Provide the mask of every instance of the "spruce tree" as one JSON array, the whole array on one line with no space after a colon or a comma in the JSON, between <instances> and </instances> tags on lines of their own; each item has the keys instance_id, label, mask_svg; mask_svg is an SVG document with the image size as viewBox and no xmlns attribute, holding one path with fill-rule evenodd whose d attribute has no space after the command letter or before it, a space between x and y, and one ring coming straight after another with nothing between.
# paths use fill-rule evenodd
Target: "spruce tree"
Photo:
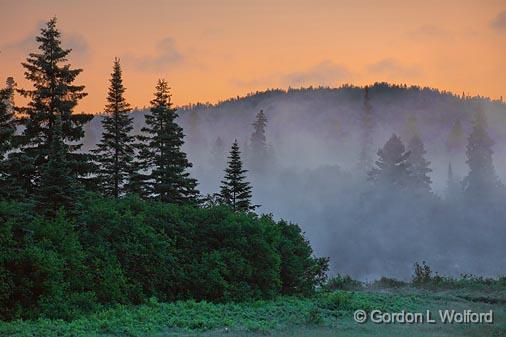
<instances>
[{"instance_id":1,"label":"spruce tree","mask_svg":"<svg viewBox=\"0 0 506 337\"><path fill-rule=\"evenodd\" d=\"M16 130L13 107L12 105L13 87L8 86L8 87L4 89L0 89L0 157L2 161L5 159L5 155L13 146L13 137Z\"/></svg>"},{"instance_id":2,"label":"spruce tree","mask_svg":"<svg viewBox=\"0 0 506 337\"><path fill-rule=\"evenodd\" d=\"M169 203L181 204L188 203L198 203L197 181L190 177L188 170L193 165L188 161L186 153L181 150L184 143L183 129L175 122L178 116L177 111L172 105L169 85L165 80L159 80L156 86L156 90L151 105L151 114L145 114L145 122L146 126L142 129L143 135L139 136L140 143L139 148L139 157L143 171L150 172L146 177L146 188L149 194L158 200Z\"/></svg>"},{"instance_id":3,"label":"spruce tree","mask_svg":"<svg viewBox=\"0 0 506 337\"><path fill-rule=\"evenodd\" d=\"M266 168L268 153L267 148L266 137L266 133L267 119L262 109L257 113L255 122L253 123L254 131L251 136L251 144L249 150L249 160L252 170L258 172L262 171Z\"/></svg>"},{"instance_id":4,"label":"spruce tree","mask_svg":"<svg viewBox=\"0 0 506 337\"><path fill-rule=\"evenodd\" d=\"M107 195L117 198L125 192L125 185L133 174L134 146L135 138L131 133L133 129L133 117L130 116L131 109L124 96L125 90L122 78L122 72L119 59L115 58L107 98L107 103L105 107L105 115L102 121L103 132L99 143L93 151L98 168L98 180L101 192Z\"/></svg>"},{"instance_id":5,"label":"spruce tree","mask_svg":"<svg viewBox=\"0 0 506 337\"><path fill-rule=\"evenodd\" d=\"M47 216L55 216L61 208L71 214L75 208L79 193L79 188L73 175L67 158L68 147L63 141L63 136L61 120L59 116L54 120L53 127L53 135L47 161L42 167L42 171L40 183L36 191L36 204L38 211Z\"/></svg>"},{"instance_id":6,"label":"spruce tree","mask_svg":"<svg viewBox=\"0 0 506 337\"><path fill-rule=\"evenodd\" d=\"M8 77L6 80L6 88L5 88L7 95L8 96L4 98L6 106L8 113L14 113L15 108L14 97L15 89L17 84L15 82L13 77Z\"/></svg>"},{"instance_id":7,"label":"spruce tree","mask_svg":"<svg viewBox=\"0 0 506 337\"><path fill-rule=\"evenodd\" d=\"M408 144L409 158L410 180L410 184L416 191L420 191L429 192L431 188L430 186L431 180L428 174L433 171L430 167L430 162L425 159L426 152L422 140L417 134L412 137Z\"/></svg>"},{"instance_id":8,"label":"spruce tree","mask_svg":"<svg viewBox=\"0 0 506 337\"><path fill-rule=\"evenodd\" d=\"M466 150L467 163L469 167L469 173L464 179L464 190L467 196L478 199L496 192L501 184L496 174L493 162L493 152L492 147L494 143L487 132L487 125L486 118L483 112L480 111L476 114L473 129L468 139Z\"/></svg>"},{"instance_id":9,"label":"spruce tree","mask_svg":"<svg viewBox=\"0 0 506 337\"><path fill-rule=\"evenodd\" d=\"M225 170L225 176L221 186L220 197L223 203L228 204L235 212L242 211L247 212L256 208L257 207L251 204L252 188L249 183L245 180L246 176L245 177L246 170L242 168L242 162L240 156L240 150L237 141L236 139L231 148L229 157L228 166Z\"/></svg>"},{"instance_id":10,"label":"spruce tree","mask_svg":"<svg viewBox=\"0 0 506 337\"><path fill-rule=\"evenodd\" d=\"M12 163L7 160L6 153L14 147L13 141L16 128L16 122L14 118L14 112L12 104L13 87L8 85L7 88L0 90L0 199L20 199L22 192L15 176L16 168L12 167Z\"/></svg>"},{"instance_id":11,"label":"spruce tree","mask_svg":"<svg viewBox=\"0 0 506 337\"><path fill-rule=\"evenodd\" d=\"M394 133L384 146L384 147L377 152L378 157L379 157L374 168L369 173L369 180L379 185L390 187L405 187L409 181L409 164L408 160L410 153L406 151L401 139L396 135Z\"/></svg>"},{"instance_id":12,"label":"spruce tree","mask_svg":"<svg viewBox=\"0 0 506 337\"><path fill-rule=\"evenodd\" d=\"M73 69L67 62L72 49L64 49L61 45L61 35L56 26L57 21L54 17L41 30L41 34L35 38L38 43L39 53L30 53L26 61L22 64L25 69L25 76L27 80L33 83L33 90L19 89L21 95L29 99L28 106L19 109L23 131L18 140L22 151L12 155L12 160L25 168L27 176L21 178L20 185L24 184L28 192L32 192L36 187L40 178L42 166L48 161L48 155L54 136L55 130L54 126L57 118L61 119L61 140L68 145L67 158L72 175L83 179L90 173L89 156L78 152L82 145L81 141L84 136L83 125L92 119L94 115L74 113L74 109L80 100L85 97L84 86L75 84L76 77L83 71L79 69ZM31 169L26 169L29 165Z\"/></svg>"},{"instance_id":13,"label":"spruce tree","mask_svg":"<svg viewBox=\"0 0 506 337\"><path fill-rule=\"evenodd\" d=\"M373 165L372 147L373 145L373 134L374 130L372 108L370 101L369 92L369 88L366 86L364 90L363 106L361 118L361 123L360 150L358 166L359 171L364 172L368 172Z\"/></svg>"}]
</instances>

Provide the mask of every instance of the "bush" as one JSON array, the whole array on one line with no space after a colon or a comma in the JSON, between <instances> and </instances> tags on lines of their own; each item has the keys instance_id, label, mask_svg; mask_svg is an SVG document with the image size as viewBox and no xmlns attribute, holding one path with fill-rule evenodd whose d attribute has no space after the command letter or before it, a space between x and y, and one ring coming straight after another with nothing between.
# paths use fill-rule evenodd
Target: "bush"
<instances>
[{"instance_id":1,"label":"bush","mask_svg":"<svg viewBox=\"0 0 506 337\"><path fill-rule=\"evenodd\" d=\"M423 261L421 265L417 262L416 262L414 266L415 268L414 274L412 280L413 285L418 286L426 285L430 283L432 279L432 273L431 268L427 265L425 261Z\"/></svg>"},{"instance_id":2,"label":"bush","mask_svg":"<svg viewBox=\"0 0 506 337\"><path fill-rule=\"evenodd\" d=\"M328 258L312 258L313 251L309 243L304 237L299 226L281 221L277 224L281 232L281 238L279 246L279 251L281 259L281 272L282 288L281 290L283 294L311 294L314 290L315 285L322 285L326 279L326 272L328 269Z\"/></svg>"},{"instance_id":3,"label":"bush","mask_svg":"<svg viewBox=\"0 0 506 337\"><path fill-rule=\"evenodd\" d=\"M228 207L218 206L199 208L188 206L178 206L128 197L116 200L88 194L82 201L79 212L71 219L60 213L55 219L47 220L32 216L29 206L18 204L0 204L0 319L45 317L71 319L83 312L96 310L97 304L135 304L148 302L151 297L163 302L184 299L206 300L219 302L271 298L281 293L294 294L309 294L324 278L328 260L312 258L312 250L298 226L281 222L277 223L269 216L232 212Z\"/></svg>"},{"instance_id":4,"label":"bush","mask_svg":"<svg viewBox=\"0 0 506 337\"><path fill-rule=\"evenodd\" d=\"M323 285L323 289L328 291L343 290L360 290L363 286L361 282L353 279L349 275L343 276L339 274L331 278Z\"/></svg>"},{"instance_id":5,"label":"bush","mask_svg":"<svg viewBox=\"0 0 506 337\"><path fill-rule=\"evenodd\" d=\"M320 307L329 310L349 310L352 303L352 297L353 297L352 293L341 291L337 291L335 292L327 293L323 295L319 303Z\"/></svg>"}]
</instances>

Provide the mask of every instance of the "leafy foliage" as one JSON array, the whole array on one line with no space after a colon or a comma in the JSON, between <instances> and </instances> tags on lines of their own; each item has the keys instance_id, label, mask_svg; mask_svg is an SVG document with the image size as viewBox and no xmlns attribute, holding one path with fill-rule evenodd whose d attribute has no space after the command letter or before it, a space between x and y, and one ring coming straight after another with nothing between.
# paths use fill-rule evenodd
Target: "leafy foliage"
<instances>
[{"instance_id":1,"label":"leafy foliage","mask_svg":"<svg viewBox=\"0 0 506 337\"><path fill-rule=\"evenodd\" d=\"M311 249L297 226L274 222L269 216L233 212L227 207L220 206L204 209L142 200L136 197L116 199L87 195L82 201L78 212L70 219L61 211L52 218L42 219L31 210L30 206L17 203L0 203L0 276L1 280L0 315L1 319L31 318L39 316L71 318L83 311L92 310L99 304L121 303L126 304L146 303L152 296L162 301L187 299L221 301L272 298L279 294L310 294L326 271L327 265L312 257Z\"/></svg>"}]
</instances>

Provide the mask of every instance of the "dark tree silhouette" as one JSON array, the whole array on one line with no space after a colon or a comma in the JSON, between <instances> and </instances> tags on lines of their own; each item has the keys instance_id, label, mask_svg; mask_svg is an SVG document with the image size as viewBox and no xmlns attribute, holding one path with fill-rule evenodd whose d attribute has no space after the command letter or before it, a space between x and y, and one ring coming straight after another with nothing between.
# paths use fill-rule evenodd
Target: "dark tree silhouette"
<instances>
[{"instance_id":1,"label":"dark tree silhouette","mask_svg":"<svg viewBox=\"0 0 506 337\"><path fill-rule=\"evenodd\" d=\"M55 216L59 209L63 208L68 213L72 213L76 206L79 194L79 188L74 177L71 172L67 157L68 146L63 142L62 131L62 125L59 115L54 121L53 128L53 135L48 157L48 161L42 166L42 173L40 183L37 189L35 198L37 203L37 208L40 213L49 216Z\"/></svg>"},{"instance_id":2,"label":"dark tree silhouette","mask_svg":"<svg viewBox=\"0 0 506 337\"><path fill-rule=\"evenodd\" d=\"M493 152L492 147L494 143L487 132L487 124L485 115L481 110L476 114L473 129L468 139L466 150L467 163L469 167L469 174L463 179L465 195L474 199L479 199L496 192L501 184L496 174L493 162Z\"/></svg>"},{"instance_id":3,"label":"dark tree silhouette","mask_svg":"<svg viewBox=\"0 0 506 337\"><path fill-rule=\"evenodd\" d=\"M382 185L398 187L405 187L409 181L409 164L408 159L410 154L406 151L401 139L396 135L394 133L381 150L379 150L377 154L379 157L374 168L369 173L369 180L370 180L377 184Z\"/></svg>"},{"instance_id":4,"label":"dark tree silhouette","mask_svg":"<svg viewBox=\"0 0 506 337\"><path fill-rule=\"evenodd\" d=\"M28 106L19 109L23 131L17 139L22 151L13 154L13 160L25 168L26 176L21 177L20 185L30 193L36 188L41 174L41 167L48 161L48 155L53 139L55 121L58 117L61 121L61 140L68 143L67 158L71 172L75 177L84 178L90 173L89 155L77 152L82 147L81 140L84 136L83 125L92 119L93 115L83 114L75 114L73 111L79 100L86 96L84 86L73 84L82 69L72 69L67 62L71 49L63 49L61 45L61 35L56 26L57 21L54 17L41 30L41 34L35 38L38 43L39 53L30 53L26 61L22 64L25 69L25 78L33 84L33 90L24 89L18 90L21 95L29 99Z\"/></svg>"},{"instance_id":5,"label":"dark tree silhouette","mask_svg":"<svg viewBox=\"0 0 506 337\"><path fill-rule=\"evenodd\" d=\"M430 167L430 162L425 159L426 152L423 143L421 139L418 135L414 135L411 139L408 144L409 158L410 182L411 186L417 191L429 192L431 188L431 180L428 174L433 171Z\"/></svg>"},{"instance_id":6,"label":"dark tree silhouette","mask_svg":"<svg viewBox=\"0 0 506 337\"><path fill-rule=\"evenodd\" d=\"M251 136L251 143L249 151L249 162L252 170L258 172L263 171L266 167L268 154L266 138L266 133L267 119L262 109L257 113L255 122L252 124L254 127L254 131Z\"/></svg>"},{"instance_id":7,"label":"dark tree silhouette","mask_svg":"<svg viewBox=\"0 0 506 337\"><path fill-rule=\"evenodd\" d=\"M246 178L245 174L248 170L243 169L240 154L240 150L237 141L236 139L231 148L229 157L228 166L225 170L225 176L222 182L220 196L222 201L229 206L235 211L248 211L253 210L257 207L251 204L252 188L249 183L245 180Z\"/></svg>"},{"instance_id":8,"label":"dark tree silhouette","mask_svg":"<svg viewBox=\"0 0 506 337\"><path fill-rule=\"evenodd\" d=\"M12 104L13 91L13 87L7 85L7 88L0 90L0 158L3 160L6 153L9 150L13 147L13 137L16 130L16 126L14 116L14 112Z\"/></svg>"},{"instance_id":9,"label":"dark tree silhouette","mask_svg":"<svg viewBox=\"0 0 506 337\"><path fill-rule=\"evenodd\" d=\"M164 202L180 204L187 203L197 203L198 199L197 181L191 177L187 170L193 166L188 160L186 154L181 149L184 143L184 137L183 130L176 122L178 115L171 102L170 88L165 80L159 80L156 86L156 90L151 105L151 114L145 114L146 127L142 129L143 135L139 136L140 143L139 148L139 156L143 171L151 171L147 174L145 183L148 194Z\"/></svg>"},{"instance_id":10,"label":"dark tree silhouette","mask_svg":"<svg viewBox=\"0 0 506 337\"><path fill-rule=\"evenodd\" d=\"M22 192L18 183L16 177L13 173L16 172L12 162L6 159L6 153L14 147L13 141L16 128L16 122L14 118L14 112L12 104L13 86L9 86L9 82L6 89L0 89L0 199L20 199Z\"/></svg>"},{"instance_id":11,"label":"dark tree silhouette","mask_svg":"<svg viewBox=\"0 0 506 337\"><path fill-rule=\"evenodd\" d=\"M122 78L122 72L119 60L115 59L111 76L110 83L105 111L108 114L102 119L103 133L101 139L96 149L93 150L98 167L98 178L99 188L105 195L112 196L116 198L125 192L125 185L132 174L134 155L134 147L135 137L130 133L133 129L133 119L130 115L131 108L124 98L125 89Z\"/></svg>"}]
</instances>

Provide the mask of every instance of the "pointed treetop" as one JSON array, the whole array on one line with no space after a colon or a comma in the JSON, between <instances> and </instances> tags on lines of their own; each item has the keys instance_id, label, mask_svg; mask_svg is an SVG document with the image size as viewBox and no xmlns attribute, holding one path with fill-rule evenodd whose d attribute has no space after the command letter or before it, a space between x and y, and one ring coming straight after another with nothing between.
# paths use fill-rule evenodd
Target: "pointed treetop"
<instances>
[{"instance_id":1,"label":"pointed treetop","mask_svg":"<svg viewBox=\"0 0 506 337\"><path fill-rule=\"evenodd\" d=\"M235 211L246 211L254 210L257 206L251 204L251 191L252 189L249 183L245 180L246 178L245 174L248 170L243 169L240 156L240 152L237 140L235 140L231 148L229 157L228 166L225 170L225 176L222 182L220 196L222 202L230 206Z\"/></svg>"}]
</instances>

